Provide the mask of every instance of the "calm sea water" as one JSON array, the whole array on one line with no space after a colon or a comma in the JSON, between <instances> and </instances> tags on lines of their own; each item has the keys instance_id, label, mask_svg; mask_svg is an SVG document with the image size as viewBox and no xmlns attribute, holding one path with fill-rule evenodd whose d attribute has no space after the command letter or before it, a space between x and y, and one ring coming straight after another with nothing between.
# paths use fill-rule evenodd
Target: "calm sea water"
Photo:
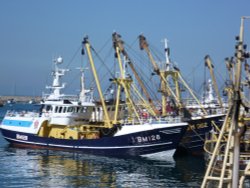
<instances>
[{"instance_id":1,"label":"calm sea water","mask_svg":"<svg viewBox=\"0 0 250 188\"><path fill-rule=\"evenodd\" d=\"M171 161L159 161L142 158L115 158L100 156L87 155L83 154L57 151L48 150L28 149L12 147L6 142L0 133L0 187L144 187L200 187L205 170L205 165L203 157L185 156L176 157ZM0 108L0 118L2 119L7 109L33 109L33 106L27 105L16 104L12 106L7 106Z\"/></svg>"}]
</instances>

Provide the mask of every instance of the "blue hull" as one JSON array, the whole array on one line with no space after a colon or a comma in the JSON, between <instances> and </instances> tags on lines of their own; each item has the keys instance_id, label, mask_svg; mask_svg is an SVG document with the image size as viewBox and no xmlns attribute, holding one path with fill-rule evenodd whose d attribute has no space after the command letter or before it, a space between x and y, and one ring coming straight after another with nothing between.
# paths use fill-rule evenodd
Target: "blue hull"
<instances>
[{"instance_id":1,"label":"blue hull","mask_svg":"<svg viewBox=\"0 0 250 188\"><path fill-rule=\"evenodd\" d=\"M189 124L186 132L180 142L180 144L177 149L177 151L181 153L184 152L185 152L198 155L203 154L204 150L205 149L203 149L206 136L206 135L212 128L212 121L214 121L216 125L219 125L219 127L221 123L220 120L225 116L223 115L219 116L203 119L191 120L187 123Z\"/></svg>"},{"instance_id":2,"label":"blue hull","mask_svg":"<svg viewBox=\"0 0 250 188\"><path fill-rule=\"evenodd\" d=\"M176 149L186 130L187 126L176 126L176 127L157 129L137 133L133 133L126 135L110 137L105 137L97 139L86 139L76 140L58 139L52 138L42 137L32 134L13 131L2 129L1 130L3 137L12 144L17 145L24 145L30 147L35 147L56 149L65 150L78 151L90 154L100 155L123 156L137 156L157 153Z\"/></svg>"}]
</instances>

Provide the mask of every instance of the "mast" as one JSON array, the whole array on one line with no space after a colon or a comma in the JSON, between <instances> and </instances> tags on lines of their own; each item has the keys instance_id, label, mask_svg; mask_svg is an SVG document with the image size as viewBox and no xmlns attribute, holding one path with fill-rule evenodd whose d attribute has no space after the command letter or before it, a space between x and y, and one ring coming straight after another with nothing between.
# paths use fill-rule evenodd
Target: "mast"
<instances>
[{"instance_id":1,"label":"mast","mask_svg":"<svg viewBox=\"0 0 250 188\"><path fill-rule=\"evenodd\" d=\"M90 43L89 45L88 37L84 37L83 42L82 41L83 46L85 46L88 56L92 71L97 87L100 98L104 113L105 118L104 123L105 123L104 126L108 128L112 128L114 126L111 123L107 110L103 95L100 84L98 76L96 70L92 55L90 48L91 49Z\"/></svg>"},{"instance_id":2,"label":"mast","mask_svg":"<svg viewBox=\"0 0 250 188\"><path fill-rule=\"evenodd\" d=\"M171 66L171 62L169 56L170 52L170 48L169 50L167 40L165 37L164 42L164 47L166 48L164 48L166 63L166 68L164 68L160 71L164 72L167 83L169 82L169 77L172 77L173 83L174 81L175 89L175 94L178 100L181 101L180 87L179 82L180 72L179 74L179 69L175 68L175 70L172 70L170 66Z\"/></svg>"},{"instance_id":3,"label":"mast","mask_svg":"<svg viewBox=\"0 0 250 188\"><path fill-rule=\"evenodd\" d=\"M232 118L232 122L231 126L232 126L234 132L233 139L233 144L234 148L233 153L233 159L232 164L233 162L233 167L232 178L233 176L232 183L232 187L238 187L239 185L239 169L240 141L240 136L238 122L239 117L241 100L240 89L241 80L242 64L244 62L245 58L245 50L243 46L244 28L244 19L249 18L250 18L250 17L241 17L241 22L239 38L238 44L236 52L237 70L235 77L235 87L233 109Z\"/></svg>"},{"instance_id":4,"label":"mast","mask_svg":"<svg viewBox=\"0 0 250 188\"><path fill-rule=\"evenodd\" d=\"M233 101L231 100L233 93L233 82L234 82L233 78L235 66L234 68L233 56L232 58L225 58L225 62L227 70L228 70L229 76L229 82L225 88L224 91L227 93L228 99L229 102Z\"/></svg>"},{"instance_id":5,"label":"mast","mask_svg":"<svg viewBox=\"0 0 250 188\"><path fill-rule=\"evenodd\" d=\"M164 45L165 49L164 47L165 54L166 64L166 70L169 71L170 69L170 63L169 54L170 52L169 51L170 49L168 47L168 43L166 42L168 42L166 38L164 40Z\"/></svg>"},{"instance_id":6,"label":"mast","mask_svg":"<svg viewBox=\"0 0 250 188\"><path fill-rule=\"evenodd\" d=\"M132 82L131 78L126 78L126 74L122 60L120 55L122 54L125 56L126 60L128 60L127 57L129 56L127 56L122 44L123 43L120 39L120 37L117 33L113 33L112 37L113 41L113 46L115 50L115 54L117 58L119 66L120 72L120 78L117 78L113 81L118 85L116 102L115 115L115 120L113 121L117 121L116 120L118 113L120 97L121 89L123 88L125 93L125 97L126 103L128 107L128 113L129 117L132 117L134 113L135 115L139 120L139 115L137 111L131 98L130 90Z\"/></svg>"},{"instance_id":7,"label":"mast","mask_svg":"<svg viewBox=\"0 0 250 188\"><path fill-rule=\"evenodd\" d=\"M61 84L61 77L65 75L65 72L69 71L69 69L60 69L58 66L58 65L63 63L63 58L59 56L58 58L54 60L54 64L55 68L53 72L52 73L53 79L52 86L46 86L46 89L52 89L52 92L48 97L49 100L56 100L60 99L61 96L62 98L61 90L65 88L65 83Z\"/></svg>"},{"instance_id":8,"label":"mast","mask_svg":"<svg viewBox=\"0 0 250 188\"><path fill-rule=\"evenodd\" d=\"M210 74L212 78L213 83L215 91L219 101L220 107L223 107L223 105L221 97L219 92L217 83L215 77L213 69L214 67L212 63L211 59L209 55L205 56L205 66L207 66L210 72Z\"/></svg>"},{"instance_id":9,"label":"mast","mask_svg":"<svg viewBox=\"0 0 250 188\"><path fill-rule=\"evenodd\" d=\"M85 81L84 68L77 68L79 69L81 73L80 82L80 88L79 101L83 104L85 102L91 102L93 101L93 97L92 93L90 89L85 89ZM87 93L90 93L91 94L90 98L87 99L86 96Z\"/></svg>"},{"instance_id":10,"label":"mast","mask_svg":"<svg viewBox=\"0 0 250 188\"><path fill-rule=\"evenodd\" d=\"M141 34L139 37L140 46L141 50L145 50L153 66L156 73L160 78L161 91L162 95L162 115L166 115L166 109L164 108L166 105L167 97L173 96L175 102L180 109L185 108L182 103L181 100L180 88L179 81L180 80L185 87L201 107L202 111L203 110L204 114L207 114L206 110L202 107L202 105L191 89L185 81L182 76L179 69L176 66L172 69L170 69L171 62L170 62L168 54L169 54L169 50L166 43L165 44L166 67L167 68L161 70L155 61L149 49L149 46L147 42L145 37ZM175 92L173 92L173 91L169 85L168 78L171 76L175 86Z\"/></svg>"},{"instance_id":11,"label":"mast","mask_svg":"<svg viewBox=\"0 0 250 188\"><path fill-rule=\"evenodd\" d=\"M228 70L229 75L229 79L232 83L233 81L233 72L232 74L234 66L233 63L233 58L228 59L230 58L225 58L225 63Z\"/></svg>"},{"instance_id":12,"label":"mast","mask_svg":"<svg viewBox=\"0 0 250 188\"><path fill-rule=\"evenodd\" d=\"M162 114L164 117L167 113L166 112L167 97L173 96L178 106L180 107L182 106L180 100L179 94L178 92L175 94L170 87L168 82L166 78L167 78L168 75L166 71L165 70L161 71L154 59L149 49L148 44L145 37L143 35L139 35L139 39L140 47L141 50L145 50L153 66L154 70L154 71L160 78L160 83L161 87L160 91L162 94ZM168 57L167 60L168 62Z\"/></svg>"},{"instance_id":13,"label":"mast","mask_svg":"<svg viewBox=\"0 0 250 188\"><path fill-rule=\"evenodd\" d=\"M250 54L245 51L246 50L245 45L243 45L244 24L244 20L249 17L241 17L241 21L240 32L239 37L236 38L237 41L235 57L236 59L236 65L235 76L233 86L232 98L228 98L232 101L229 102L229 109L228 111L222 127L212 155L207 168L202 184L201 188L209 187L209 181L219 181L219 188L221 188L225 186L226 183L227 187L232 187L234 188L239 187L239 171L240 149L240 139L242 132L243 127L239 126L240 107L243 103L241 97L241 81L242 63L248 58ZM214 171L213 167L217 165L218 160L217 156L222 157L222 165L219 176L212 171ZM226 144L223 143L223 137L227 137ZM223 146L225 149L222 151Z\"/></svg>"},{"instance_id":14,"label":"mast","mask_svg":"<svg viewBox=\"0 0 250 188\"><path fill-rule=\"evenodd\" d=\"M122 40L120 35L116 33L113 33L113 39L114 45L115 45L119 48L121 53L122 53L124 57L124 61L128 64L133 73L141 88L143 93L147 99L147 100L152 108L154 112L153 111L153 115L156 115L157 110L155 104L154 104L152 99L151 99L150 95L147 90L137 71L136 70L132 61L128 55L124 47L124 42Z\"/></svg>"}]
</instances>

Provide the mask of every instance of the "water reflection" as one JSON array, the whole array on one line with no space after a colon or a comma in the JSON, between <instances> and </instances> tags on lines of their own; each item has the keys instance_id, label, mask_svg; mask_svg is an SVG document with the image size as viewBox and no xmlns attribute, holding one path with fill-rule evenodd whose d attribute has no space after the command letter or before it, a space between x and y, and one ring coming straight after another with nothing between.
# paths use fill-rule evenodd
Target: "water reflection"
<instances>
[{"instance_id":1,"label":"water reflection","mask_svg":"<svg viewBox=\"0 0 250 188\"><path fill-rule=\"evenodd\" d=\"M187 187L200 187L205 173L206 168L205 163L203 156L196 156L186 155L184 156L179 156L176 160L176 165L174 170L176 175L177 173L179 178L180 179L184 182Z\"/></svg>"},{"instance_id":2,"label":"water reflection","mask_svg":"<svg viewBox=\"0 0 250 188\"><path fill-rule=\"evenodd\" d=\"M48 150L39 150L23 149L11 146L7 146L4 150L5 155L0 156L0 163L5 163L6 165L0 170L0 174L5 171L5 177L0 178L6 180L0 183L7 188L11 183L11 186L26 187L31 185L35 187L41 186L44 187L172 187L199 187L201 177L200 174L200 168L196 169L189 165L188 161L181 158L174 161L157 161L140 158L114 158L73 153Z\"/></svg>"}]
</instances>

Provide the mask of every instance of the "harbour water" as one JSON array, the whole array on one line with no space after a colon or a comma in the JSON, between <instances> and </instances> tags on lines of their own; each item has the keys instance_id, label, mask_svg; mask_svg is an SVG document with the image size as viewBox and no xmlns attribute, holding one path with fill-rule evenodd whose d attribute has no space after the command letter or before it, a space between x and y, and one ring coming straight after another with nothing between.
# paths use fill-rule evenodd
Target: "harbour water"
<instances>
[{"instance_id":1,"label":"harbour water","mask_svg":"<svg viewBox=\"0 0 250 188\"><path fill-rule=\"evenodd\" d=\"M77 153L47 150L20 148L10 146L0 134L0 187L200 187L205 171L205 164L203 157L183 155L170 160L159 161L145 158L116 158L101 156L96 156ZM14 104L10 106L5 106L0 108L0 118L2 119L7 109L20 109L18 110L34 109L33 105Z\"/></svg>"}]
</instances>

